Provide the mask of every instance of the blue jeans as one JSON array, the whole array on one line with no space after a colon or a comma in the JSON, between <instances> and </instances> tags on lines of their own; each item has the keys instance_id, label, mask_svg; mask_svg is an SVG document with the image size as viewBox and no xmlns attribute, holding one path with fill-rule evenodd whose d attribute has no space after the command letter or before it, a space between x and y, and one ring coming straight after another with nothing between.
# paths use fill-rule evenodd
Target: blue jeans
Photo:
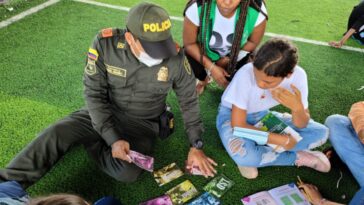
<instances>
[{"instance_id":1,"label":"blue jeans","mask_svg":"<svg viewBox=\"0 0 364 205\"><path fill-rule=\"evenodd\" d=\"M301 129L297 128L293 125L291 116L288 114L284 114L273 112L274 114L288 125L298 132L303 139L299 142L296 145L292 150L279 153L275 152L272 148L266 145L259 145L254 141L233 136L233 130L231 126L231 109L220 105L219 108L216 125L222 142L229 155L235 162L239 166L255 167L276 166L293 166L296 159L296 151L312 149L326 143L328 136L328 129L323 125L310 120L306 128ZM263 118L269 111L267 110L262 112L252 113L247 115L247 124L253 125ZM239 149L234 149L234 153L230 148L233 144L235 147L238 143Z\"/></svg>"},{"instance_id":2,"label":"blue jeans","mask_svg":"<svg viewBox=\"0 0 364 205\"><path fill-rule=\"evenodd\" d=\"M355 131L352 126L352 124L349 118L344 116L338 115L330 115L326 120L325 124L329 128L330 132L329 136L331 143L339 156L342 160L348 167L355 178L361 187L364 187L364 145L360 141Z\"/></svg>"},{"instance_id":3,"label":"blue jeans","mask_svg":"<svg viewBox=\"0 0 364 205\"><path fill-rule=\"evenodd\" d=\"M362 188L356 193L351 201L350 201L349 205L364 205L364 187L360 187Z\"/></svg>"}]
</instances>

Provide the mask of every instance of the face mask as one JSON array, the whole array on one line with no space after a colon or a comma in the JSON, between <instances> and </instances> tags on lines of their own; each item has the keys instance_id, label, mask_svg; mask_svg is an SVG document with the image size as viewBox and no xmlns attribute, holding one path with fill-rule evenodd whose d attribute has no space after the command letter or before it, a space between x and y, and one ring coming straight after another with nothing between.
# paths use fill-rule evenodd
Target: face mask
<instances>
[{"instance_id":1,"label":"face mask","mask_svg":"<svg viewBox=\"0 0 364 205\"><path fill-rule=\"evenodd\" d=\"M151 67L159 64L164 60L162 59L155 59L151 57L146 53L142 51L140 51L140 53L139 57L136 58L142 63L148 66L149 67Z\"/></svg>"},{"instance_id":2,"label":"face mask","mask_svg":"<svg viewBox=\"0 0 364 205\"><path fill-rule=\"evenodd\" d=\"M140 61L140 62L148 66L148 67L152 67L152 66L160 64L163 60L164 59L155 59L149 56L146 52L142 51L139 51L140 55L135 57ZM135 42L134 41L134 45L135 49L137 47Z\"/></svg>"}]
</instances>

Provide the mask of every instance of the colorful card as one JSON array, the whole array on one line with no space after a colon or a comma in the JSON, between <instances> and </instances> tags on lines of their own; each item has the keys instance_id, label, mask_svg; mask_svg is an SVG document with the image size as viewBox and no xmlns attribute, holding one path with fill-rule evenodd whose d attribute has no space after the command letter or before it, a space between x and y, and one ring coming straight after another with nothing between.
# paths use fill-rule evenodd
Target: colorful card
<instances>
[{"instance_id":1,"label":"colorful card","mask_svg":"<svg viewBox=\"0 0 364 205\"><path fill-rule=\"evenodd\" d=\"M213 195L219 198L229 190L234 184L234 182L223 175L221 175L216 177L207 184L203 189Z\"/></svg>"},{"instance_id":2,"label":"colorful card","mask_svg":"<svg viewBox=\"0 0 364 205\"><path fill-rule=\"evenodd\" d=\"M185 181L166 192L167 195L169 195L174 205L178 205L186 203L189 200L193 198L198 195L198 191L197 190L192 183L188 180Z\"/></svg>"},{"instance_id":3,"label":"colorful card","mask_svg":"<svg viewBox=\"0 0 364 205\"><path fill-rule=\"evenodd\" d=\"M130 151L129 154L129 156L133 163L139 167L146 170L150 172L153 172L154 164L154 158L146 155L144 155L135 151Z\"/></svg>"},{"instance_id":4,"label":"colorful card","mask_svg":"<svg viewBox=\"0 0 364 205\"><path fill-rule=\"evenodd\" d=\"M169 196L168 195L164 195L159 197L158 197L154 199L149 200L145 202L140 203L139 205L173 205L173 204Z\"/></svg>"},{"instance_id":5,"label":"colorful card","mask_svg":"<svg viewBox=\"0 0 364 205\"><path fill-rule=\"evenodd\" d=\"M177 163L173 163L171 164L166 166L159 170L153 172L153 175L155 179L159 186L166 184L171 181L178 178L183 175L183 171L175 164Z\"/></svg>"},{"instance_id":6,"label":"colorful card","mask_svg":"<svg viewBox=\"0 0 364 205\"><path fill-rule=\"evenodd\" d=\"M221 203L219 199L214 197L214 196L207 192L205 192L197 198L193 200L193 201L188 204L189 205L220 205Z\"/></svg>"}]
</instances>

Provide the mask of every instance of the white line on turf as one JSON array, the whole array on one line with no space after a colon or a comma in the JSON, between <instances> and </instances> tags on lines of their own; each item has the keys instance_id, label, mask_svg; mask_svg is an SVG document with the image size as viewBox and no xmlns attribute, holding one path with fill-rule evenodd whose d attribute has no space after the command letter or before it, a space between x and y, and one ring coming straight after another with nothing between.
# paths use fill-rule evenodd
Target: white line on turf
<instances>
[{"instance_id":1,"label":"white line on turf","mask_svg":"<svg viewBox=\"0 0 364 205\"><path fill-rule=\"evenodd\" d=\"M327 42L313 40L297 37L293 37L291 36L278 34L266 32L265 35L265 36L272 37L284 37L294 41L312 44L322 46L329 46ZM72 0L74 1L83 3L90 4L103 7L111 8L124 11L129 11L130 8L121 6L117 6L104 3L98 2L91 0ZM354 51L362 53L364 53L364 49L347 46L343 46L341 49L345 50ZM183 18L181 17L172 16L170 17L172 20L183 21Z\"/></svg>"},{"instance_id":2,"label":"white line on turf","mask_svg":"<svg viewBox=\"0 0 364 205\"><path fill-rule=\"evenodd\" d=\"M50 0L38 6L37 6L30 9L10 18L1 22L0 23L0 29L5 27L27 16L37 12L60 1L61 0ZM307 43L316 45L325 46L330 46L325 42L313 40L297 37L266 32L264 36L273 37L284 37L290 39L294 41ZM125 11L129 11L130 8L121 6L117 6L90 0L75 0L73 1L90 4L98 6L110 8ZM346 50L359 52L364 53L364 49L347 46L343 46L342 49ZM171 20L183 21L182 17L171 16Z\"/></svg>"},{"instance_id":3,"label":"white line on turf","mask_svg":"<svg viewBox=\"0 0 364 205\"><path fill-rule=\"evenodd\" d=\"M60 1L61 0L50 0L46 2L42 4L41 4L23 12L12 17L8 19L1 22L0 23L0 29L5 27L9 25L22 19L27 16L37 12Z\"/></svg>"}]
</instances>

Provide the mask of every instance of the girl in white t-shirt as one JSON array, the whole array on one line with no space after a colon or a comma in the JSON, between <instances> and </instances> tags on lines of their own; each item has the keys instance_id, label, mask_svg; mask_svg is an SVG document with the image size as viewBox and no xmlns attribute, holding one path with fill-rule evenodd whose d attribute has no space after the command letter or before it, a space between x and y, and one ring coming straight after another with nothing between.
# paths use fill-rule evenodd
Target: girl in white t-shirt
<instances>
[{"instance_id":1,"label":"girl in white t-shirt","mask_svg":"<svg viewBox=\"0 0 364 205\"><path fill-rule=\"evenodd\" d=\"M274 166L307 166L322 172L328 172L331 168L330 163L327 158L323 153L317 151L313 152L308 150L319 146L325 143L328 137L328 129L323 125L311 120L308 108L308 92L307 77L305 72L301 67L297 66L298 57L297 48L285 39L270 39L260 48L255 57L254 62L246 65L239 70L223 94L222 99L217 118L217 128L223 144L228 153L237 164L242 175L247 178L254 178L258 176L257 167ZM291 114L272 113L300 134L303 139L298 142L290 135L285 135L259 131L254 125L260 121L269 111L273 107L280 104L291 110ZM233 132L236 127L248 129L241 129L251 133L240 137L234 136ZM266 144L278 145L286 150L280 153Z\"/></svg>"},{"instance_id":2,"label":"girl in white t-shirt","mask_svg":"<svg viewBox=\"0 0 364 205\"><path fill-rule=\"evenodd\" d=\"M251 0L247 1L235 0L189 0L184 12L183 43L185 50L186 56L196 77L199 81L196 87L197 92L201 94L205 85L209 82L210 76L221 86L225 88L230 80L235 71L247 62L249 58L248 53L253 52L260 42L264 34L267 20L267 11L263 0Z\"/></svg>"}]
</instances>

